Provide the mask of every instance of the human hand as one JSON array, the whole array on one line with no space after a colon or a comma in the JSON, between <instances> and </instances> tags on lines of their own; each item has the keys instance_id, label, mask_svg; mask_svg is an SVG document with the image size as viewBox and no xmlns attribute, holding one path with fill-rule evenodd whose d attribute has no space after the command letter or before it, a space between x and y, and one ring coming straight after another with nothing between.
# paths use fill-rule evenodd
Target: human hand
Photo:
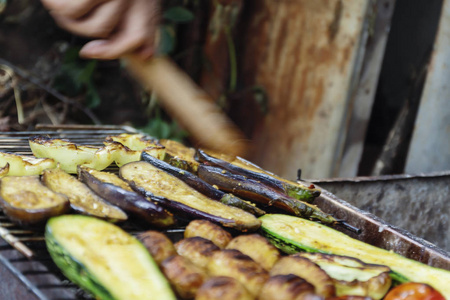
<instances>
[{"instance_id":1,"label":"human hand","mask_svg":"<svg viewBox=\"0 0 450 300\"><path fill-rule=\"evenodd\" d=\"M160 18L160 5L159 0L78 0L74 1L58 0L41 0L43 4L49 11L59 26L77 35L94 38L83 47L80 52L81 56L86 58L103 59L115 59L127 53L137 53L142 59L146 59L153 55L155 51L155 38Z\"/></svg>"}]
</instances>

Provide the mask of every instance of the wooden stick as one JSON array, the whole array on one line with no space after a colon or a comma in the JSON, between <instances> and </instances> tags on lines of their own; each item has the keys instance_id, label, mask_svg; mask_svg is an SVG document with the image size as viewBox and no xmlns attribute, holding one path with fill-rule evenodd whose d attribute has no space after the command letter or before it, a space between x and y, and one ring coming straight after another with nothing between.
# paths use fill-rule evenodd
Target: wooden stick
<instances>
[{"instance_id":1,"label":"wooden stick","mask_svg":"<svg viewBox=\"0 0 450 300\"><path fill-rule=\"evenodd\" d=\"M131 55L124 58L130 71L140 82L144 86L157 94L159 101L166 110L182 127L186 129L199 144L197 147L219 151L226 154L243 156L247 153L249 144L244 136L218 106L213 102L211 98L194 83L192 79L173 62L168 58L164 56L155 57L147 61L143 61Z\"/></svg>"}]
</instances>

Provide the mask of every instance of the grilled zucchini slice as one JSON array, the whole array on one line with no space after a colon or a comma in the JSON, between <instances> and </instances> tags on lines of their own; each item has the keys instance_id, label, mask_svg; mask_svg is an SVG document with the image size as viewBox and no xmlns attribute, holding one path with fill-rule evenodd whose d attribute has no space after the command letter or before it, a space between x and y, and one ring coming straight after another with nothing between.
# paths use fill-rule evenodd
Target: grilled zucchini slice
<instances>
[{"instance_id":1,"label":"grilled zucchini slice","mask_svg":"<svg viewBox=\"0 0 450 300\"><path fill-rule=\"evenodd\" d=\"M412 281L426 283L438 290L448 299L450 299L450 271L432 267L404 257L398 254L368 244L352 238L340 232L321 224L292 216L277 214L270 214L260 217L262 224L261 229L264 235L283 251L289 253L295 253L300 251L315 252L319 252L353 257L369 264L375 264L388 266L394 272L393 276L397 279L403 278L403 281Z\"/></svg>"},{"instance_id":2,"label":"grilled zucchini slice","mask_svg":"<svg viewBox=\"0 0 450 300\"><path fill-rule=\"evenodd\" d=\"M48 250L53 260L67 278L93 294L98 299L106 300L129 299L176 299L170 286L146 248L135 238L115 225L93 217L78 215L65 215L50 219L46 225L45 238Z\"/></svg>"}]
</instances>

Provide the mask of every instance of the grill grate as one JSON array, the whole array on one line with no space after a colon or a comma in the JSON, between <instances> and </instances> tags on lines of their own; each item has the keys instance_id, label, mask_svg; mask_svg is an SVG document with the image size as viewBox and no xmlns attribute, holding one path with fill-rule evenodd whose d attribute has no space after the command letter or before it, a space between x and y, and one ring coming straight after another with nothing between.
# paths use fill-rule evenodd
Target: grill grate
<instances>
[{"instance_id":1,"label":"grill grate","mask_svg":"<svg viewBox=\"0 0 450 300\"><path fill-rule=\"evenodd\" d=\"M95 299L66 279L54 264L46 249L43 232L22 228L10 222L0 208L0 235L4 240L0 239L0 265L11 272L13 276L2 278L5 274L0 272L0 298L2 298L2 292L6 287L20 289L27 293L26 299L22 296L18 299L61 300L88 300ZM29 137L36 135L46 135L53 138L65 138L77 144L102 145L102 141L108 136L124 133L137 133L134 129L129 127L107 126L37 126L35 131L11 132L0 132L0 151L26 155L32 154L28 144ZM139 228L132 224L124 224L124 229L133 235L140 232ZM11 300L11 293L7 298Z\"/></svg>"}]
</instances>

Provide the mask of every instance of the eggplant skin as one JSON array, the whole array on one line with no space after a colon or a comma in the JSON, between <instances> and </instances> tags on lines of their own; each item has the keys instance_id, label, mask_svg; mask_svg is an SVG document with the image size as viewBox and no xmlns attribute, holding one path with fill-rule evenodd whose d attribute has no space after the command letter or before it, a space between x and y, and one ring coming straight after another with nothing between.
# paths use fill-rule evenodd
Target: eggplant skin
<instances>
[{"instance_id":1,"label":"eggplant skin","mask_svg":"<svg viewBox=\"0 0 450 300\"><path fill-rule=\"evenodd\" d=\"M171 226L175 224L175 219L173 215L162 207L152 202L141 195L133 191L131 187L124 181L114 174L100 171L84 166L78 166L78 175L79 179L95 192L110 203L122 209L126 212L151 225L162 228Z\"/></svg>"},{"instance_id":2,"label":"eggplant skin","mask_svg":"<svg viewBox=\"0 0 450 300\"><path fill-rule=\"evenodd\" d=\"M52 217L64 214L70 210L70 204L68 198L63 195L52 191L43 185L40 181L39 176L11 176L0 179L0 206L11 221L22 226L37 226L44 225L47 220Z\"/></svg>"}]
</instances>

